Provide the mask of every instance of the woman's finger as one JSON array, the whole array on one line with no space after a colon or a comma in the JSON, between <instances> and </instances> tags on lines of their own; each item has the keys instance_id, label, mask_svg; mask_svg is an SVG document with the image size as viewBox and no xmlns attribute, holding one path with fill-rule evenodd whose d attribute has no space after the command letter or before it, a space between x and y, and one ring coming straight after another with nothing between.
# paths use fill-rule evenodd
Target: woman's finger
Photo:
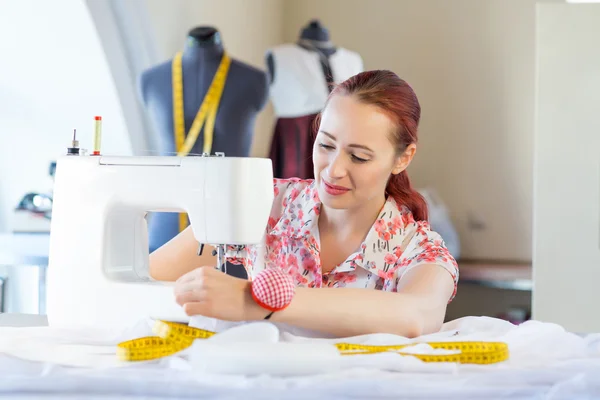
<instances>
[{"instance_id":1,"label":"woman's finger","mask_svg":"<svg viewBox=\"0 0 600 400\"><path fill-rule=\"evenodd\" d=\"M209 298L207 291L203 289L188 291L180 293L175 295L175 299L177 303L182 306L187 303L191 303L205 301Z\"/></svg>"},{"instance_id":2,"label":"woman's finger","mask_svg":"<svg viewBox=\"0 0 600 400\"><path fill-rule=\"evenodd\" d=\"M215 286L210 284L206 279L197 279L187 282L183 283L179 283L175 285L173 290L175 295L181 294L186 292L195 291L207 290L211 286Z\"/></svg>"},{"instance_id":3,"label":"woman's finger","mask_svg":"<svg viewBox=\"0 0 600 400\"><path fill-rule=\"evenodd\" d=\"M183 304L183 309L185 313L189 316L200 315L207 317L214 317L213 312L214 312L211 305L211 302L207 301L201 301L197 302L190 302Z\"/></svg>"},{"instance_id":4,"label":"woman's finger","mask_svg":"<svg viewBox=\"0 0 600 400\"><path fill-rule=\"evenodd\" d=\"M210 275L214 267L207 266L203 266L195 269L183 275L175 281L176 284L183 283L195 280L201 279L206 276Z\"/></svg>"}]
</instances>

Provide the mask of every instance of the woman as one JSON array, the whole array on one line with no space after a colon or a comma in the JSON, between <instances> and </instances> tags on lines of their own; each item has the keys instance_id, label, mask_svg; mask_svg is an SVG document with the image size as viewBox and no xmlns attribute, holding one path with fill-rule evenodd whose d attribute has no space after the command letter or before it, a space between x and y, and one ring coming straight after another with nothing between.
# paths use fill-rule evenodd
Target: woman
<instances>
[{"instance_id":1,"label":"woman","mask_svg":"<svg viewBox=\"0 0 600 400\"><path fill-rule=\"evenodd\" d=\"M333 90L320 116L313 152L314 180L278 179L274 181L275 198L262 245L228 249L228 261L243 264L251 277L265 268L281 268L293 277L297 291L288 307L273 314L270 320L341 337L373 333L389 333L411 337L438 331L444 320L447 305L455 295L459 268L439 235L428 228L426 202L411 186L406 170L415 155L420 109L418 99L409 85L390 71L367 71L352 77ZM158 280L176 280L175 297L188 315L202 315L228 321L262 320L270 313L254 301L250 293L250 280L235 278L215 269L216 259L208 254L197 256L197 243L189 227L150 256L151 275Z\"/></svg>"}]
</instances>

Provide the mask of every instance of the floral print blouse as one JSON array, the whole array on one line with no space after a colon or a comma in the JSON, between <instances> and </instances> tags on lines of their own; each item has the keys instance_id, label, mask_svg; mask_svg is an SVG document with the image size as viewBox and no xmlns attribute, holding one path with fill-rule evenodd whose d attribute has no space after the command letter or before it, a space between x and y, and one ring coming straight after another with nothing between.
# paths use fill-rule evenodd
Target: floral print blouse
<instances>
[{"instance_id":1,"label":"floral print blouse","mask_svg":"<svg viewBox=\"0 0 600 400\"><path fill-rule=\"evenodd\" d=\"M430 230L429 224L424 221L415 221L412 214L406 207L399 205L389 196L376 221L359 249L327 274L321 271L318 223L321 204L314 179L274 179L275 198L263 241L260 245L229 246L225 256L230 263L243 264L250 278L265 268L281 268L294 277L297 286L316 288L327 287L345 287L373 289L396 292L399 282L407 271L424 264L435 264L445 269L454 281L454 292L450 301L455 297L459 273L457 263L446 248L440 235Z\"/></svg>"}]
</instances>

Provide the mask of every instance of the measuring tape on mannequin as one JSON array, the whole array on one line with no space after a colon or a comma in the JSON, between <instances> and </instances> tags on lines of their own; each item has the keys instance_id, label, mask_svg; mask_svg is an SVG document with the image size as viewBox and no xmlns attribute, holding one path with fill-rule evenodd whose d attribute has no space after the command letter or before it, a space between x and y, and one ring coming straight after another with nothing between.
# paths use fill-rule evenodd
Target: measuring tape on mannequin
<instances>
[{"instance_id":1,"label":"measuring tape on mannequin","mask_svg":"<svg viewBox=\"0 0 600 400\"><path fill-rule=\"evenodd\" d=\"M174 126L175 146L178 156L187 156L195 144L202 128L204 125L204 136L203 153L210 154L212 149L214 126L219 105L229 70L231 60L227 53L224 53L222 59L209 88L198 111L187 136L185 133L185 127L183 91L182 53L178 52L175 56L172 65L173 110L174 122ZM179 230L181 231L187 227L188 223L188 218L186 213L179 213Z\"/></svg>"},{"instance_id":2,"label":"measuring tape on mannequin","mask_svg":"<svg viewBox=\"0 0 600 400\"><path fill-rule=\"evenodd\" d=\"M423 342L433 348L458 352L454 354L430 355L404 352L401 350L422 343L413 343L402 345L365 345L346 343L334 343L341 355L375 354L385 352L394 352L401 355L412 356L426 362L448 362L468 364L491 364L506 361L509 357L508 344L499 342L463 341L455 342ZM153 331L157 336L139 338L120 343L117 348L117 356L123 361L148 361L172 355L191 346L193 341L199 339L206 339L216 334L216 333L178 323L162 321L155 321Z\"/></svg>"}]
</instances>

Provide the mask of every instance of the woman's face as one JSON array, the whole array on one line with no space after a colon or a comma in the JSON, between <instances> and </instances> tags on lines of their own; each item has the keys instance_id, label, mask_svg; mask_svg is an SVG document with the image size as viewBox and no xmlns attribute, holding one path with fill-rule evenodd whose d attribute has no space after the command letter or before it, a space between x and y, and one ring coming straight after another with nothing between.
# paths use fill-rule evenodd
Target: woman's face
<instances>
[{"instance_id":1,"label":"woman's face","mask_svg":"<svg viewBox=\"0 0 600 400\"><path fill-rule=\"evenodd\" d=\"M319 130L313 149L314 173L320 199L326 206L336 209L347 209L358 208L373 202L381 202L385 195L385 190L390 174L398 174L407 167L416 149L414 144L408 147L402 156L398 156L395 148L390 139L394 128L391 119L374 106L362 103L352 96L337 95L331 99L322 115Z\"/></svg>"}]
</instances>

